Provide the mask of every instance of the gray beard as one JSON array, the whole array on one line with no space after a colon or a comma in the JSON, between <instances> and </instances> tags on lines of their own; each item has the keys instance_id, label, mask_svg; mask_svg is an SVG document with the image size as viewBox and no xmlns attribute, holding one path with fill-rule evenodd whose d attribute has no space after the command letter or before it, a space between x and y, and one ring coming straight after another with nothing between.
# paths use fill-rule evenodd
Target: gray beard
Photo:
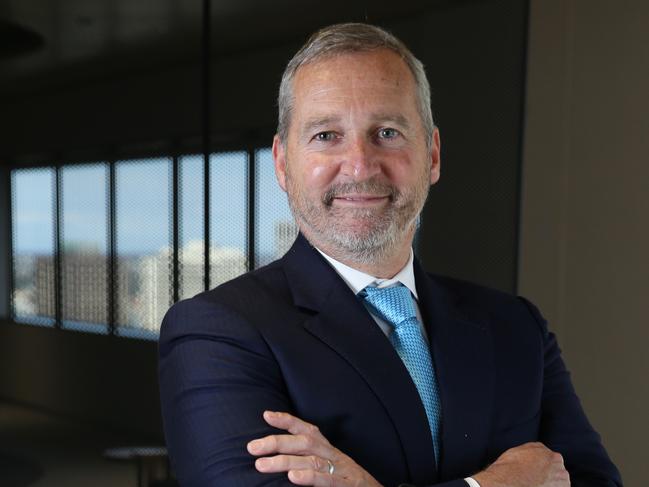
<instances>
[{"instance_id":1,"label":"gray beard","mask_svg":"<svg viewBox=\"0 0 649 487\"><path fill-rule=\"evenodd\" d=\"M316 246L324 246L337 260L346 260L365 265L377 265L389 258L418 224L420 214L427 192L423 195L417 194L404 200L404 196L393 187L371 179L361 183L346 183L333 186L323 195L320 206L316 206L312 201L304 199L299 191L294 188L291 180L287 174L289 205L295 219L307 239ZM337 209L331 205L335 195L354 193L377 194L389 194L389 209L381 215L375 215L372 209ZM362 225L362 231L337 226L339 220L336 213L344 211L348 217L350 211L355 211L354 218Z\"/></svg>"},{"instance_id":2,"label":"gray beard","mask_svg":"<svg viewBox=\"0 0 649 487\"><path fill-rule=\"evenodd\" d=\"M397 222L393 220L388 228L381 231L373 232L365 236L356 235L351 233L333 233L329 235L329 240L332 246L340 252L342 256L352 261L365 265L376 265L388 259L399 246L408 233L412 225L416 225L418 217L411 224L402 229L398 227Z\"/></svg>"}]
</instances>

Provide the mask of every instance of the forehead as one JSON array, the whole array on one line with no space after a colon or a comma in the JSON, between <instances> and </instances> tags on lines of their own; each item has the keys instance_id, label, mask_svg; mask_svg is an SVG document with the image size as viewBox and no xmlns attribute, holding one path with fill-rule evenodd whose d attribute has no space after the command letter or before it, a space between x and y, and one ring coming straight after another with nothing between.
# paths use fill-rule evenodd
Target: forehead
<instances>
[{"instance_id":1,"label":"forehead","mask_svg":"<svg viewBox=\"0 0 649 487\"><path fill-rule=\"evenodd\" d=\"M324 100L329 103L348 98L379 101L386 96L406 98L414 98L416 89L414 77L403 59L391 50L381 49L372 51L335 54L302 66L297 70L293 83L294 105L312 104Z\"/></svg>"}]
</instances>

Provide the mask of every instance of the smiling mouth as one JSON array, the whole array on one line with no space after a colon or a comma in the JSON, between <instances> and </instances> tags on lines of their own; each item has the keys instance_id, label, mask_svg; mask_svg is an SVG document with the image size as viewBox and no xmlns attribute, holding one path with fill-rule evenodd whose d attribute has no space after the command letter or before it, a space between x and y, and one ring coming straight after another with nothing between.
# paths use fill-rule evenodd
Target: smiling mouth
<instances>
[{"instance_id":1,"label":"smiling mouth","mask_svg":"<svg viewBox=\"0 0 649 487\"><path fill-rule=\"evenodd\" d=\"M390 195L342 195L333 197L333 201L335 201L338 203L354 205L373 205L378 203L382 203L391 199Z\"/></svg>"},{"instance_id":2,"label":"smiling mouth","mask_svg":"<svg viewBox=\"0 0 649 487\"><path fill-rule=\"evenodd\" d=\"M334 185L327 190L324 194L322 200L325 206L331 206L334 202L338 205L345 206L375 206L396 200L398 193L395 188L385 182L374 179L368 181L349 183L342 183Z\"/></svg>"},{"instance_id":3,"label":"smiling mouth","mask_svg":"<svg viewBox=\"0 0 649 487\"><path fill-rule=\"evenodd\" d=\"M352 200L373 200L384 199L389 197L389 195L339 195L341 196L336 196L335 199Z\"/></svg>"}]
</instances>

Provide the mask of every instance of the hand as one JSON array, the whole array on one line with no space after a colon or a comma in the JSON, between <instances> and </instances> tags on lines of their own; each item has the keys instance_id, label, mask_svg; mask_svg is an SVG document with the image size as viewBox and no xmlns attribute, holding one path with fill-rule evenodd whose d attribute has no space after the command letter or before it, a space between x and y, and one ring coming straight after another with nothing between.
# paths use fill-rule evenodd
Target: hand
<instances>
[{"instance_id":1,"label":"hand","mask_svg":"<svg viewBox=\"0 0 649 487\"><path fill-rule=\"evenodd\" d=\"M570 482L569 472L565 469L562 456L558 453L554 452L541 443L527 443L507 450L492 464L485 470L472 476L482 487L570 487Z\"/></svg>"},{"instance_id":2,"label":"hand","mask_svg":"<svg viewBox=\"0 0 649 487\"><path fill-rule=\"evenodd\" d=\"M259 457L255 463L256 470L263 473L280 472L288 472L288 477L291 482L298 485L336 487L382 487L375 479L349 457L331 445L315 426L287 413L264 411L263 418L269 425L289 432L291 434L272 435L249 442L247 448L251 454ZM333 473L328 472L333 468Z\"/></svg>"}]
</instances>

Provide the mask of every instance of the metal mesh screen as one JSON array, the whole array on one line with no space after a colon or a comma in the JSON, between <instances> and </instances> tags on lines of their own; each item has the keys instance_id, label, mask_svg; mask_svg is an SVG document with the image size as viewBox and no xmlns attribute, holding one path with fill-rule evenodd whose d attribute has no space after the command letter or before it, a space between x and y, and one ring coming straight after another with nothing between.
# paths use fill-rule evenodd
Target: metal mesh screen
<instances>
[{"instance_id":1,"label":"metal mesh screen","mask_svg":"<svg viewBox=\"0 0 649 487\"><path fill-rule=\"evenodd\" d=\"M210 156L210 287L214 287L247 271L247 173L248 157L246 152L238 152L217 153Z\"/></svg>"},{"instance_id":2,"label":"metal mesh screen","mask_svg":"<svg viewBox=\"0 0 649 487\"><path fill-rule=\"evenodd\" d=\"M12 171L12 215L13 233L12 237L13 253L13 269L14 283L12 299L14 321L50 326L55 323L55 195L56 179L55 170L51 168L19 169Z\"/></svg>"},{"instance_id":3,"label":"metal mesh screen","mask_svg":"<svg viewBox=\"0 0 649 487\"><path fill-rule=\"evenodd\" d=\"M61 211L60 229L61 235L61 313L62 327L84 331L104 333L108 331L108 182L108 168L106 163L92 165L66 166L60 170L60 189Z\"/></svg>"},{"instance_id":4,"label":"metal mesh screen","mask_svg":"<svg viewBox=\"0 0 649 487\"><path fill-rule=\"evenodd\" d=\"M12 171L13 270L14 274L13 308L15 320L48 325L56 324L58 310L62 328L108 334L112 327L118 336L156 339L162 319L174 298L174 200L173 161L171 157L159 158L117 161L112 168L104 162L62 166L57 173L53 168L19 169ZM276 183L270 148L255 151L254 199L249 193L250 162L247 151L215 153L209 157L209 244L210 288L248 271L251 252L249 236L254 235L254 257L257 267L266 264L284 254L293 242L297 231L284 194ZM178 298L187 298L203 291L205 284L205 188L204 160L202 155L184 155L178 158L177 203Z\"/></svg>"},{"instance_id":5,"label":"metal mesh screen","mask_svg":"<svg viewBox=\"0 0 649 487\"><path fill-rule=\"evenodd\" d=\"M204 248L204 220L205 216L204 203L204 161L202 155L187 155L179 157L179 245L178 253L179 265L179 299L185 299L204 291L204 271L205 267Z\"/></svg>"},{"instance_id":6,"label":"metal mesh screen","mask_svg":"<svg viewBox=\"0 0 649 487\"><path fill-rule=\"evenodd\" d=\"M143 338L157 338L161 321L172 301L172 265L173 255L171 243L172 231L172 217L171 158L157 158L144 160L118 161L115 166L115 202L116 290L116 335Z\"/></svg>"},{"instance_id":7,"label":"metal mesh screen","mask_svg":"<svg viewBox=\"0 0 649 487\"><path fill-rule=\"evenodd\" d=\"M255 243L255 262L257 267L263 266L284 255L292 244L297 234L297 227L291 214L286 195L279 186L276 180L271 148L256 150L255 157Z\"/></svg>"}]
</instances>

